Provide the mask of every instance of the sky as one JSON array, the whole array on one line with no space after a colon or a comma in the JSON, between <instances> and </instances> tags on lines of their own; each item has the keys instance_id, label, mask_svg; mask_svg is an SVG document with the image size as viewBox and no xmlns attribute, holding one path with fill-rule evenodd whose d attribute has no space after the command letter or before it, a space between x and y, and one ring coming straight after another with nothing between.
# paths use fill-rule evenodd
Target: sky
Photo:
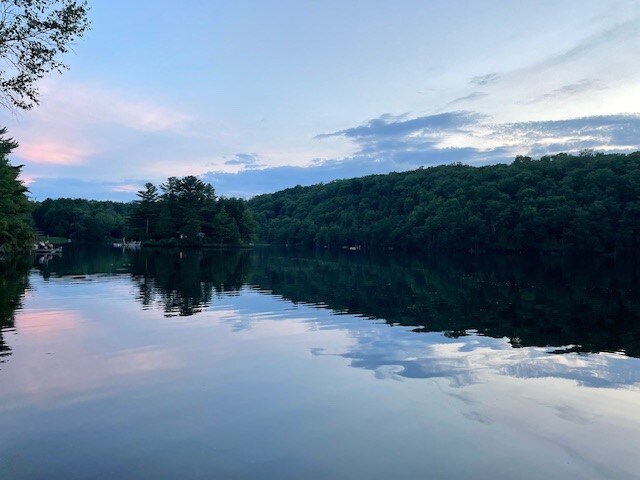
<instances>
[{"instance_id":1,"label":"sky","mask_svg":"<svg viewBox=\"0 0 640 480\"><path fill-rule=\"evenodd\" d=\"M27 112L0 111L0 122L21 145L11 157L12 163L24 165L22 175L33 199L72 197L129 201L146 182L160 184L170 176L196 175L214 186L218 195L247 197L292 186L455 162L479 165L511 161L517 154L534 156L579 151L629 152L640 150L640 0L503 1L421 0L228 1L196 0L90 0L92 28L65 58L71 70L45 78L40 84L40 105Z\"/></svg>"}]
</instances>

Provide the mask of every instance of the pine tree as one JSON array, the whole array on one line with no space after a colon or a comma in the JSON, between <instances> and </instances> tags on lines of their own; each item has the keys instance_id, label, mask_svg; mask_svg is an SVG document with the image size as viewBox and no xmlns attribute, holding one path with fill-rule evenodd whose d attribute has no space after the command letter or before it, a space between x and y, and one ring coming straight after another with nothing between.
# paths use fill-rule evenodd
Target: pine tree
<instances>
[{"instance_id":1,"label":"pine tree","mask_svg":"<svg viewBox=\"0 0 640 480\"><path fill-rule=\"evenodd\" d=\"M14 253L28 250L33 236L30 221L30 205L26 194L28 190L19 179L21 166L14 166L9 163L8 156L18 145L13 139L3 137L7 134L6 128L0 128L0 255Z\"/></svg>"}]
</instances>

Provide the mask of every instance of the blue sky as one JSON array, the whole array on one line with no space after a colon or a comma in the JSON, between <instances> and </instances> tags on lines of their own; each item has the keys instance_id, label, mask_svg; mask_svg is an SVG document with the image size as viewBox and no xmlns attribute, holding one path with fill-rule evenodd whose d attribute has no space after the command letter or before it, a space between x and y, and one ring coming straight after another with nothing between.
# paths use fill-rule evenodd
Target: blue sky
<instances>
[{"instance_id":1,"label":"blue sky","mask_svg":"<svg viewBox=\"0 0 640 480\"><path fill-rule=\"evenodd\" d=\"M218 194L248 196L291 186L458 161L476 165L511 160L517 154L539 155L587 148L603 151L636 151L640 146L640 1L594 1L373 1L184 1L179 4L162 0L90 0L92 29L67 58L71 70L41 82L41 105L28 112L1 112L0 121L21 144L11 160L24 165L23 176L35 199L65 196L129 201L147 180L158 184L170 176L197 175L214 185Z\"/></svg>"}]
</instances>

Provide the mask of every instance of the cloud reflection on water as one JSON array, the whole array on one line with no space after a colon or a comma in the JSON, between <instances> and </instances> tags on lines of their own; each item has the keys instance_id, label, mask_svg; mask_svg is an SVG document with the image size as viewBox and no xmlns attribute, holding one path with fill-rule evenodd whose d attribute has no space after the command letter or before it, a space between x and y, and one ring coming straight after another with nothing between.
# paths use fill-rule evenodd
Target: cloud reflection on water
<instances>
[{"instance_id":1,"label":"cloud reflection on water","mask_svg":"<svg viewBox=\"0 0 640 480\"><path fill-rule=\"evenodd\" d=\"M638 394L640 359L616 353L576 353L565 339L584 339L591 352L625 348L637 353L633 339L635 270L612 272L607 265L595 264L589 277L563 262L546 265L538 259L532 271L513 261L483 264L468 256L463 263L405 262L359 256L296 258L258 253L156 254L69 252L38 271L31 271L29 293L15 314L12 334L4 336L13 353L0 370L0 406L2 455L16 460L16 465L69 478L57 462L61 438L73 447L64 459L77 458L94 470L92 453L117 459L127 473L148 469L135 477L154 478L174 467L228 468L227 472L245 472L248 451L257 466L280 465L280 478L338 478L348 464L358 466L351 477L384 478L466 478L471 471L488 478L634 478L639 431ZM580 336L584 329L601 326L618 311L626 315L617 327L627 335ZM615 286L615 303L603 302Z\"/></svg>"},{"instance_id":2,"label":"cloud reflection on water","mask_svg":"<svg viewBox=\"0 0 640 480\"><path fill-rule=\"evenodd\" d=\"M373 331L369 328L360 329L355 325L348 332L357 342L341 356L350 360L351 366L375 371L376 378L446 378L452 386L462 387L487 381L487 375L503 375L518 378L559 378L573 381L582 386L600 388L640 388L640 360L613 353L585 354L578 353L558 354L550 347L534 347L514 348L506 338L498 339L475 334L450 340L439 333L417 334L403 327L383 328ZM322 354L322 350L315 350L316 355Z\"/></svg>"}]
</instances>

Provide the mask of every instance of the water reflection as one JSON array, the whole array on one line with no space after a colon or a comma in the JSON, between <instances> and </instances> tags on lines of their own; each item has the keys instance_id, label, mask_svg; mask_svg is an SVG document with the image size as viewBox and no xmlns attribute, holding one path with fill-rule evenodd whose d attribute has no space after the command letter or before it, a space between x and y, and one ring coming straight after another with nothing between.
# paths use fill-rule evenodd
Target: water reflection
<instances>
[{"instance_id":1,"label":"water reflection","mask_svg":"<svg viewBox=\"0 0 640 480\"><path fill-rule=\"evenodd\" d=\"M634 356L640 356L640 265L637 258L616 261L604 258L574 259L542 257L532 258L513 256L467 256L444 255L421 258L402 256L329 255L295 256L286 253L258 252L251 280L260 287L293 301L325 305L334 310L383 320L390 324L417 327L416 332L443 332L453 338L465 335L469 329L496 338L508 337L513 347L534 346L573 346L557 352L622 352Z\"/></svg>"},{"instance_id":2,"label":"water reflection","mask_svg":"<svg viewBox=\"0 0 640 480\"><path fill-rule=\"evenodd\" d=\"M361 321L347 327L356 343L341 355L357 367L373 370L379 378L416 378L447 377L453 386L478 383L481 370L490 369L511 376L532 378L551 377L572 379L589 386L618 386L639 383L640 368L626 356L640 356L640 290L638 259L619 261L603 258L588 259L457 256L412 257L397 255L338 254L323 252L302 253L270 249L223 251L152 251L128 252L75 246L66 250L64 256L35 264L45 279L60 278L70 282L91 280L106 275L127 276L136 287L136 299L144 309L159 309L167 316L191 316L209 308L221 294L237 294L244 285L292 302L407 327L412 329L370 329ZM3 331L11 331L15 311L28 284L28 259L3 267L0 311ZM250 328L256 322L279 318L259 310L255 312L246 311L236 321L235 330ZM578 354L555 359L560 353L609 352L587 360ZM324 322L317 328L347 328L339 322ZM0 356L11 352L0 335ZM327 354L320 349L315 354Z\"/></svg>"},{"instance_id":3,"label":"water reflection","mask_svg":"<svg viewBox=\"0 0 640 480\"><path fill-rule=\"evenodd\" d=\"M382 330L373 335L369 332L361 332L351 331L357 342L347 352L339 355L350 360L353 367L362 368L374 371L377 378L399 379L404 378L442 378L448 380L451 386L458 388L487 382L487 378L492 375L504 375L517 378L558 378L575 381L578 385L596 388L618 388L640 384L640 360L619 354L607 353L594 354L574 353L561 356L545 347L512 348L506 339L502 339L471 335L454 339L431 333L424 336L415 336L410 332L395 332L391 334ZM326 353L321 350L313 353L320 355Z\"/></svg>"},{"instance_id":4,"label":"water reflection","mask_svg":"<svg viewBox=\"0 0 640 480\"><path fill-rule=\"evenodd\" d=\"M138 287L137 298L144 308L159 307L168 315L190 316L206 309L217 295L223 292L237 292L245 283L263 292L280 296L295 303L303 303L372 319L380 319L392 325L416 327L416 333L441 332L454 339L463 336L470 330L495 338L508 338L512 347L547 346L561 347L555 353L584 352L621 352L631 356L640 357L640 261L636 257L617 261L607 258L574 259L547 257L444 255L424 257L317 252L306 253L260 249L253 251L157 251L127 252L76 248L40 267L44 276L75 278L93 274L128 274Z\"/></svg>"},{"instance_id":5,"label":"water reflection","mask_svg":"<svg viewBox=\"0 0 640 480\"><path fill-rule=\"evenodd\" d=\"M138 288L136 298L144 308L160 307L169 316L189 316L200 312L210 305L215 295L224 292L237 292L245 282L250 269L250 252L245 250L210 250L206 251L190 250L183 251L173 250L144 250L135 252L97 246L72 245L65 249L63 255L43 264L37 264L38 268L45 279L60 278L67 280L83 280L102 275L125 275L131 278Z\"/></svg>"},{"instance_id":6,"label":"water reflection","mask_svg":"<svg viewBox=\"0 0 640 480\"><path fill-rule=\"evenodd\" d=\"M437 256L419 259L398 255L306 253L269 250L127 252L71 247L59 258L34 265L28 285L25 270L15 269L13 284L2 279L2 319L10 318L4 340L13 347L11 362L0 367L0 446L5 478L200 478L204 475L217 478L635 478L638 472L640 361L637 357L638 302L637 260L591 259L588 263L556 258Z\"/></svg>"},{"instance_id":7,"label":"water reflection","mask_svg":"<svg viewBox=\"0 0 640 480\"><path fill-rule=\"evenodd\" d=\"M239 291L245 282L250 268L249 264L250 256L248 251L214 251L206 252L194 250L183 252L143 252L132 257L129 266L129 271L139 290L138 299L144 307L160 306L167 316L188 316L200 312L209 305L216 294Z\"/></svg>"},{"instance_id":8,"label":"water reflection","mask_svg":"<svg viewBox=\"0 0 640 480\"><path fill-rule=\"evenodd\" d=\"M640 368L626 356L640 356L640 301L639 262L635 257L621 261L605 258L576 259L547 257L444 255L425 257L318 252L305 253L271 249L224 251L156 251L128 252L77 248L41 267L43 276L79 280L95 274L127 275L137 287L136 299L144 309L161 309L165 316L190 316L208 309L221 294L236 294L247 284L259 292L275 295L292 302L330 310L335 313L355 315L412 329L369 329L365 323L344 324L324 321L317 328L347 328L356 342L343 356L354 366L373 370L378 378L446 378L454 385L461 386L479 383L487 370L515 377L537 378L550 377L571 379L588 386L616 387L640 382ZM233 321L236 332L267 319L287 318L280 314L270 314L259 307L256 312L246 311ZM607 352L588 359L575 353ZM316 355L327 354L318 348Z\"/></svg>"},{"instance_id":9,"label":"water reflection","mask_svg":"<svg viewBox=\"0 0 640 480\"><path fill-rule=\"evenodd\" d=\"M24 293L28 286L28 275L31 259L30 257L20 257L10 260L6 259L0 262L0 363L4 362L4 357L10 354L10 348L6 345L3 334L13 331L16 311L21 305Z\"/></svg>"}]
</instances>

